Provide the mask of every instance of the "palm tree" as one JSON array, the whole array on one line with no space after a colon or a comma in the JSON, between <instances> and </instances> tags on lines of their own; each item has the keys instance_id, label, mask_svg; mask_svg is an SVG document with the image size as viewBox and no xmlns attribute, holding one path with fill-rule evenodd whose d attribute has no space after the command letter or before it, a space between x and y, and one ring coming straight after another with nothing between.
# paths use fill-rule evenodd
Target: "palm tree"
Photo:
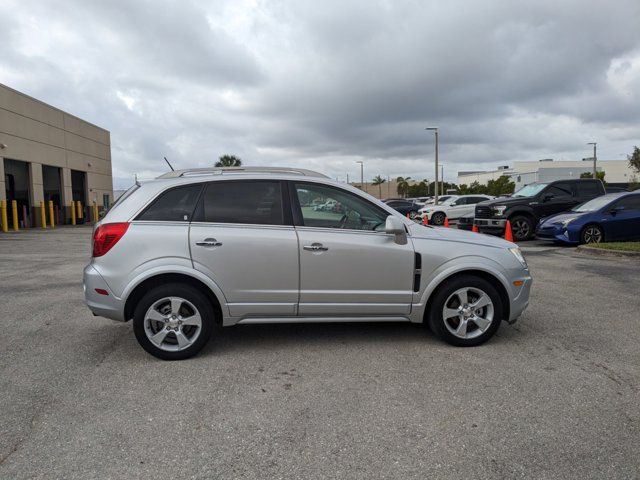
<instances>
[{"instance_id":1,"label":"palm tree","mask_svg":"<svg viewBox=\"0 0 640 480\"><path fill-rule=\"evenodd\" d=\"M382 184L386 182L386 179L383 178L379 175L377 175L377 176L373 178L372 185L377 186L375 185L379 186L379 197L382 198L381 188Z\"/></svg>"},{"instance_id":2,"label":"palm tree","mask_svg":"<svg viewBox=\"0 0 640 480\"><path fill-rule=\"evenodd\" d=\"M234 155L225 154L219 157L219 161L215 163L215 167L237 167L241 166L242 162L240 158Z\"/></svg>"},{"instance_id":3,"label":"palm tree","mask_svg":"<svg viewBox=\"0 0 640 480\"><path fill-rule=\"evenodd\" d=\"M409 184L409 180L411 180L411 177L397 177L396 181L397 183L397 190L398 194L404 197L408 194Z\"/></svg>"}]
</instances>

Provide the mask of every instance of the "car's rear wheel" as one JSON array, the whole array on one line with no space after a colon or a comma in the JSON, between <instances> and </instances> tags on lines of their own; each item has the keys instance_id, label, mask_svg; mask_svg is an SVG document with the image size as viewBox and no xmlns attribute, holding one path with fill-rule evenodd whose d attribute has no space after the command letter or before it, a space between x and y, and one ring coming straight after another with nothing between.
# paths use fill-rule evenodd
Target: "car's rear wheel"
<instances>
[{"instance_id":1,"label":"car's rear wheel","mask_svg":"<svg viewBox=\"0 0 640 480\"><path fill-rule=\"evenodd\" d=\"M446 216L443 212L435 212L434 214L433 212L431 219L431 223L434 225L443 225L445 220Z\"/></svg>"},{"instance_id":2,"label":"car's rear wheel","mask_svg":"<svg viewBox=\"0 0 640 480\"><path fill-rule=\"evenodd\" d=\"M604 233L601 227L597 225L589 225L583 229L581 236L581 243L586 244L600 243L604 241Z\"/></svg>"},{"instance_id":3,"label":"car's rear wheel","mask_svg":"<svg viewBox=\"0 0 640 480\"><path fill-rule=\"evenodd\" d=\"M510 220L512 231L513 237L515 241L521 241L530 239L533 235L534 231L534 225L532 219L528 217L524 216L515 216Z\"/></svg>"},{"instance_id":4,"label":"car's rear wheel","mask_svg":"<svg viewBox=\"0 0 640 480\"><path fill-rule=\"evenodd\" d=\"M431 302L428 314L428 324L431 331L450 344L457 346L474 346L482 344L492 337L499 327L502 319L503 309L501 298L495 287L485 279L471 275L462 275L449 280L437 289Z\"/></svg>"},{"instance_id":5,"label":"car's rear wheel","mask_svg":"<svg viewBox=\"0 0 640 480\"><path fill-rule=\"evenodd\" d=\"M179 284L168 284L153 288L144 295L135 308L133 322L135 336L142 347L149 353L161 359L168 360L177 360L189 358L199 352L210 338L215 324L215 313L210 301L197 289L189 285Z\"/></svg>"}]
</instances>

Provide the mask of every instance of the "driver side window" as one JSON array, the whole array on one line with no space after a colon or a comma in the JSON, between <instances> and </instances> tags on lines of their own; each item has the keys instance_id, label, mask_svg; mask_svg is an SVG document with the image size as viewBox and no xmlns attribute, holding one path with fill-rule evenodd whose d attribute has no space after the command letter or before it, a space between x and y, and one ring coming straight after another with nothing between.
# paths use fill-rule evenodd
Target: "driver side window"
<instances>
[{"instance_id":1,"label":"driver side window","mask_svg":"<svg viewBox=\"0 0 640 480\"><path fill-rule=\"evenodd\" d=\"M308 183L295 183L295 190L301 211L303 226L327 228L371 231L378 230L383 230L388 213L375 205L349 192L336 188L324 185Z\"/></svg>"}]
</instances>

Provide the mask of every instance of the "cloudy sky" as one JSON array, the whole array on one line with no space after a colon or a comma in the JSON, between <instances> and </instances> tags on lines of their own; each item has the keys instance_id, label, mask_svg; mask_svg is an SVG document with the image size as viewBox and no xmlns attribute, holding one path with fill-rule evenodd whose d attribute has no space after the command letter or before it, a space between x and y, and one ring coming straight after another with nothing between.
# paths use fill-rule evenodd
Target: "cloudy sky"
<instances>
[{"instance_id":1,"label":"cloudy sky","mask_svg":"<svg viewBox=\"0 0 640 480\"><path fill-rule=\"evenodd\" d=\"M213 0L208 2L111 0L54 1L0 0L0 82L8 85L110 130L115 188L130 185L132 176L151 177L166 170L162 157L167 156L177 168L211 165L222 153L238 154L246 164L298 166L315 169L339 178L359 179L357 160L365 161L365 177L385 175L433 179L433 135L423 129L432 124L441 128L441 158L448 181L460 170L489 169L518 160L579 159L590 155L586 142L597 140L601 159L623 159L640 140L640 0L471 1L401 0Z\"/></svg>"}]
</instances>

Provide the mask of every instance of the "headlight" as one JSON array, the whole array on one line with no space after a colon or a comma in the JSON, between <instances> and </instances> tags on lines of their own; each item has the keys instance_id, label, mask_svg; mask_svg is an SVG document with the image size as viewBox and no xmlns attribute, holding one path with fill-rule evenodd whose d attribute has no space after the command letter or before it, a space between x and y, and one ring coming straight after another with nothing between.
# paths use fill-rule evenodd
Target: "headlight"
<instances>
[{"instance_id":1,"label":"headlight","mask_svg":"<svg viewBox=\"0 0 640 480\"><path fill-rule=\"evenodd\" d=\"M497 216L502 216L504 212L507 208L507 206L503 205L499 206L496 206L492 207L492 209L493 213Z\"/></svg>"},{"instance_id":2,"label":"headlight","mask_svg":"<svg viewBox=\"0 0 640 480\"><path fill-rule=\"evenodd\" d=\"M528 269L528 266L526 261L524 257L521 252L520 248L516 247L512 248L509 248L509 250L516 258L521 264L524 268Z\"/></svg>"},{"instance_id":3,"label":"headlight","mask_svg":"<svg viewBox=\"0 0 640 480\"><path fill-rule=\"evenodd\" d=\"M566 219L562 221L561 222L562 226L566 228L568 224L572 222L576 218L569 218L571 219Z\"/></svg>"}]
</instances>

